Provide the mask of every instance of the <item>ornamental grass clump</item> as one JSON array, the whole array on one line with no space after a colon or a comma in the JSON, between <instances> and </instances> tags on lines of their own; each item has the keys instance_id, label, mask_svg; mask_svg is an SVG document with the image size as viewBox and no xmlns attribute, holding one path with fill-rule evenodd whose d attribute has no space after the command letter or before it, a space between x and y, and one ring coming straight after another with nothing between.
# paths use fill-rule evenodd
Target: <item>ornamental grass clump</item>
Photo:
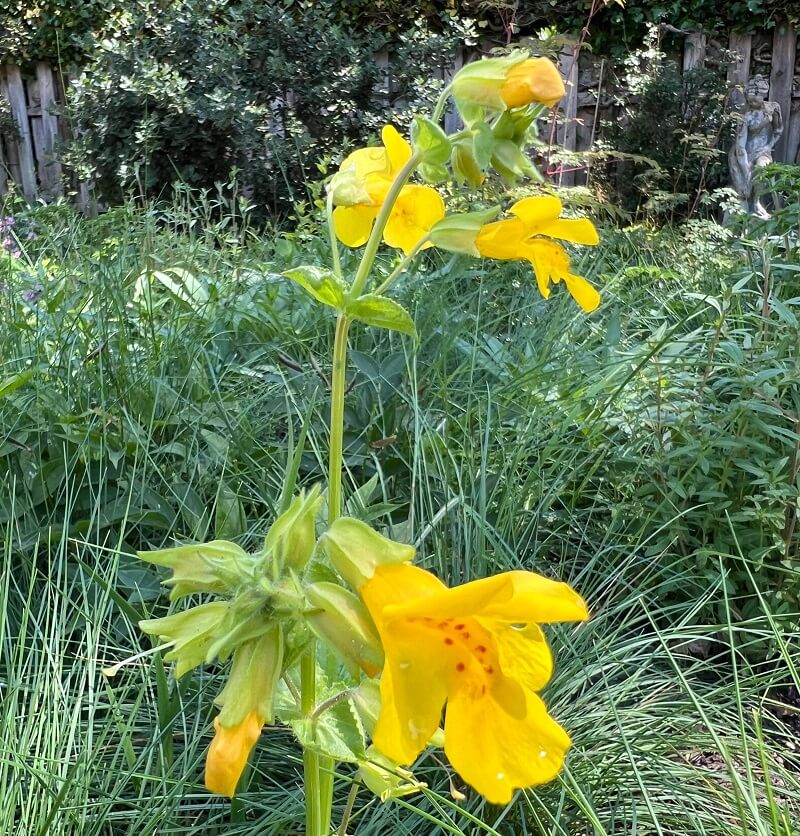
<instances>
[{"instance_id":1,"label":"ornamental grass clump","mask_svg":"<svg viewBox=\"0 0 800 836\"><path fill-rule=\"evenodd\" d=\"M381 146L358 149L347 157L328 183L326 204L331 266L299 265L282 273L337 317L332 362L328 483L285 501L260 550L250 553L227 541L188 545L140 554L141 559L170 569L171 600L200 595L210 599L164 617L140 622L140 628L157 640L180 678L201 664L229 664L228 680L215 700L219 708L206 761L205 782L209 791L233 797L264 725L279 721L291 727L303 749L307 834L317 836L330 833L335 762L352 762L360 782L384 800L417 791L422 787L407 768L427 746L439 746L465 782L493 803L507 803L515 791L548 781L558 774L570 745L569 733L549 714L539 694L553 674L553 661L541 624L587 620L588 608L578 593L565 584L528 571L508 572L450 588L428 571L414 565L415 548L392 540L360 520L342 516L343 417L349 329L355 322L417 336L411 315L387 294L422 250L433 247L478 258L528 260L543 298L561 281L585 312L598 307L599 292L573 271L563 241L592 246L599 238L590 220L563 218L561 201L540 184L539 193L514 202L500 220L500 205L468 212L449 211L438 184L479 184L496 175L510 185L537 174L526 151L535 134L535 118L563 96L564 87L553 63L517 49L507 57L481 60L462 68L442 95L431 118L416 117L408 139L390 125L383 128ZM375 279L373 268L381 242L401 253L387 279ZM449 136L438 124L451 95L465 126ZM339 254L339 244L364 249L354 275L344 274ZM339 662L335 681L319 663L322 654ZM295 479L287 466L287 485Z\"/></svg>"}]
</instances>

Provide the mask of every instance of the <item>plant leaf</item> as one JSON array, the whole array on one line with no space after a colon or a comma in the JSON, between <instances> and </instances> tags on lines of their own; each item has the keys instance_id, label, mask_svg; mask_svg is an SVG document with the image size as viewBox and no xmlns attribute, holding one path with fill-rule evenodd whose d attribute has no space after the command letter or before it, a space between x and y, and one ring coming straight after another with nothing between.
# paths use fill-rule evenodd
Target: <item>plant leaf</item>
<instances>
[{"instance_id":1,"label":"plant leaf","mask_svg":"<svg viewBox=\"0 0 800 836\"><path fill-rule=\"evenodd\" d=\"M416 337L416 329L410 314L398 303L386 297L371 294L367 294L347 303L346 314L352 318L373 326L398 331Z\"/></svg>"},{"instance_id":2,"label":"plant leaf","mask_svg":"<svg viewBox=\"0 0 800 836\"><path fill-rule=\"evenodd\" d=\"M299 266L280 274L301 286L308 294L321 303L339 310L344 307L344 286L333 272L316 266Z\"/></svg>"}]
</instances>

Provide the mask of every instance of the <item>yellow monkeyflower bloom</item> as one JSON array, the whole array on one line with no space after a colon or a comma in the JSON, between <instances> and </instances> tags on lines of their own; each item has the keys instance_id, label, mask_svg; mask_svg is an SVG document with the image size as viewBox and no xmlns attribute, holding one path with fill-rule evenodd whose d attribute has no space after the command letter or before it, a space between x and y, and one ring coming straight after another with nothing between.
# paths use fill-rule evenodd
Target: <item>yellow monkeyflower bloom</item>
<instances>
[{"instance_id":1,"label":"yellow monkeyflower bloom","mask_svg":"<svg viewBox=\"0 0 800 836\"><path fill-rule=\"evenodd\" d=\"M336 207L333 213L334 227L338 238L348 247L360 247L368 240L374 222L392 184L412 155L412 148L394 127L386 125L382 131L383 147L357 149L345 159L332 185ZM402 249L407 255L445 213L444 201L436 190L430 186L407 185L402 188L384 231L384 241L390 246Z\"/></svg>"},{"instance_id":2,"label":"yellow monkeyflower bloom","mask_svg":"<svg viewBox=\"0 0 800 836\"><path fill-rule=\"evenodd\" d=\"M567 219L559 217L563 206L556 196L546 195L526 198L515 203L509 210L515 217L484 225L476 239L476 248L483 257L502 260L528 260L532 265L539 289L544 299L549 297L551 283L565 282L568 290L585 312L593 311L600 303L600 293L583 277L571 273L569 256L561 245L548 239L555 238L583 245L596 245L599 241L597 230L587 218Z\"/></svg>"},{"instance_id":3,"label":"yellow monkeyflower bloom","mask_svg":"<svg viewBox=\"0 0 800 836\"><path fill-rule=\"evenodd\" d=\"M228 727L222 725L218 716L214 721L215 736L210 746L206 760L205 785L210 792L227 796L232 798L251 751L258 740L265 720L256 711L252 711L236 726Z\"/></svg>"},{"instance_id":4,"label":"yellow monkeyflower bloom","mask_svg":"<svg viewBox=\"0 0 800 836\"><path fill-rule=\"evenodd\" d=\"M587 619L586 603L569 586L527 571L514 571L449 589L431 574L408 563L378 565L359 590L382 638L386 660L380 682L381 710L372 736L375 745L385 756L401 764L411 764L436 731L445 701L445 753L462 778L493 803L507 803L515 790L549 781L559 772L571 739L551 717L537 694L552 674L552 658L539 623Z\"/></svg>"},{"instance_id":5,"label":"yellow monkeyflower bloom","mask_svg":"<svg viewBox=\"0 0 800 836\"><path fill-rule=\"evenodd\" d=\"M546 58L541 57L527 59L515 65L508 70L505 81L499 93L508 108L516 108L538 103L553 108L564 96L566 91L558 69L553 62Z\"/></svg>"}]
</instances>

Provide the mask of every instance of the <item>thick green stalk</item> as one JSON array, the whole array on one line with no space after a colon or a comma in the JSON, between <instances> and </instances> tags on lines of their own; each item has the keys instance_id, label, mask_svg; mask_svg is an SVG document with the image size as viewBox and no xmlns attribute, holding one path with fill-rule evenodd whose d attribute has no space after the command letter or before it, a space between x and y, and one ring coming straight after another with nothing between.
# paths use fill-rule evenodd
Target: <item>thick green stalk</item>
<instances>
[{"instance_id":1,"label":"thick green stalk","mask_svg":"<svg viewBox=\"0 0 800 836\"><path fill-rule=\"evenodd\" d=\"M341 515L343 454L343 431L347 354L347 335L351 321L341 313L337 319L333 355L333 364L331 382L331 397L328 488L328 525L332 524Z\"/></svg>"},{"instance_id":2,"label":"thick green stalk","mask_svg":"<svg viewBox=\"0 0 800 836\"><path fill-rule=\"evenodd\" d=\"M309 747L305 747L303 753L305 805L306 811L306 836L326 836L321 828L321 794L319 760L319 754ZM313 714L316 700L316 642L312 639L301 660L301 711L306 716Z\"/></svg>"}]
</instances>

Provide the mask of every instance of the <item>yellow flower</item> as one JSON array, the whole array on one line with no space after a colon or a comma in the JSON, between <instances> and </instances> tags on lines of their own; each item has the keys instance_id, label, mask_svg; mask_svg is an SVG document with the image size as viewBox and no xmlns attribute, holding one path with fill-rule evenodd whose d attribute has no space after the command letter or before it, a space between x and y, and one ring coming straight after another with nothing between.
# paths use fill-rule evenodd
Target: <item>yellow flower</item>
<instances>
[{"instance_id":1,"label":"yellow flower","mask_svg":"<svg viewBox=\"0 0 800 836\"><path fill-rule=\"evenodd\" d=\"M509 211L516 217L484 225L476 239L476 247L483 257L502 260L528 260L532 265L539 289L544 299L550 296L550 284L564 281L570 293L586 313L593 310L600 304L600 294L586 279L570 272L569 256L561 245L546 239L556 238L584 245L596 245L599 240L595 226L587 219L565 219L560 217L562 205L558 197L547 195L526 198L514 204Z\"/></svg>"},{"instance_id":2,"label":"yellow flower","mask_svg":"<svg viewBox=\"0 0 800 836\"><path fill-rule=\"evenodd\" d=\"M515 790L551 780L559 771L571 739L549 715L537 692L547 683L552 673L552 658L539 623L587 619L589 614L583 601L569 586L526 571L509 572L449 589L430 573L407 563L379 565L359 591L380 633L386 657L380 685L381 711L372 737L377 749L397 763L410 765L438 728L443 705L446 701L445 751L452 765L468 783L493 803L507 803Z\"/></svg>"},{"instance_id":3,"label":"yellow flower","mask_svg":"<svg viewBox=\"0 0 800 836\"><path fill-rule=\"evenodd\" d=\"M259 738L265 720L252 710L240 723L229 728L222 725L218 716L214 721L215 736L210 746L206 760L205 785L210 792L233 797L238 783L252 749Z\"/></svg>"},{"instance_id":4,"label":"yellow flower","mask_svg":"<svg viewBox=\"0 0 800 836\"><path fill-rule=\"evenodd\" d=\"M565 94L565 88L557 67L548 58L530 58L515 65L509 69L500 92L501 97L508 108L516 108L538 103L552 108Z\"/></svg>"},{"instance_id":5,"label":"yellow flower","mask_svg":"<svg viewBox=\"0 0 800 836\"><path fill-rule=\"evenodd\" d=\"M382 133L383 147L358 149L345 159L332 184L336 207L332 215L337 236L346 246L361 247L368 239L374 222L392 184L401 170L412 156L412 148L393 126L384 126ZM384 231L384 241L390 246L402 249L407 255L445 213L444 201L436 190L429 186L407 185L402 188Z\"/></svg>"}]
</instances>

